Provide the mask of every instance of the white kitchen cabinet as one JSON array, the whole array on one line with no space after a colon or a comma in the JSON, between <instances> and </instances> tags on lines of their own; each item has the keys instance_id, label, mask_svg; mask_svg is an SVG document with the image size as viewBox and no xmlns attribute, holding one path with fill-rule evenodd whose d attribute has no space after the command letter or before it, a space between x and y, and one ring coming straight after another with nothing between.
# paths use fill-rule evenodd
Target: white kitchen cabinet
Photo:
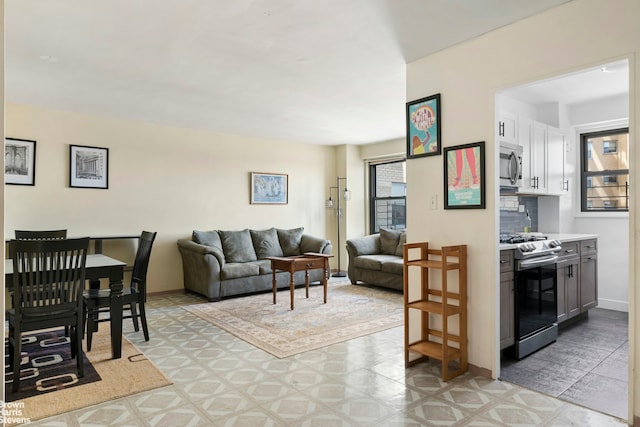
<instances>
[{"instance_id":1,"label":"white kitchen cabinet","mask_svg":"<svg viewBox=\"0 0 640 427\"><path fill-rule=\"evenodd\" d=\"M500 111L499 114L497 126L497 133L499 142L506 142L512 144L518 144L518 117L517 115L507 111Z\"/></svg>"},{"instance_id":2,"label":"white kitchen cabinet","mask_svg":"<svg viewBox=\"0 0 640 427\"><path fill-rule=\"evenodd\" d=\"M548 178L547 187L549 194L560 194L568 191L568 182L565 176L565 137L561 130L551 126L547 126L547 176Z\"/></svg>"},{"instance_id":3,"label":"white kitchen cabinet","mask_svg":"<svg viewBox=\"0 0 640 427\"><path fill-rule=\"evenodd\" d=\"M565 194L568 186L565 177L565 139L560 129L520 116L517 121L518 125L517 143L523 147L522 172L522 185L521 192L539 194Z\"/></svg>"}]
</instances>

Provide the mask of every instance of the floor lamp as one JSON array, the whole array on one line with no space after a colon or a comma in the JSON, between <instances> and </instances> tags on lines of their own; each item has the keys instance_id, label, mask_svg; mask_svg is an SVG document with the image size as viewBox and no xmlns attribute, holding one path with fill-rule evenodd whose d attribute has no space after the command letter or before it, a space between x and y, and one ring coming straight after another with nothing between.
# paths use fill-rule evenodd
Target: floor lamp
<instances>
[{"instance_id":1,"label":"floor lamp","mask_svg":"<svg viewBox=\"0 0 640 427\"><path fill-rule=\"evenodd\" d=\"M346 177L337 176L337 185L329 188L330 196L326 203L327 208L332 209L334 208L334 200L332 196L332 191L336 190L337 193L336 198L336 208L335 206L337 222L337 240L338 255L337 253L338 264L337 271L331 275L334 277L346 277L346 273L341 271L341 235L340 231L341 227L341 219L342 213L341 200L349 201L351 197L351 193L346 186ZM344 181L345 186L343 191L341 191L341 181Z\"/></svg>"}]
</instances>

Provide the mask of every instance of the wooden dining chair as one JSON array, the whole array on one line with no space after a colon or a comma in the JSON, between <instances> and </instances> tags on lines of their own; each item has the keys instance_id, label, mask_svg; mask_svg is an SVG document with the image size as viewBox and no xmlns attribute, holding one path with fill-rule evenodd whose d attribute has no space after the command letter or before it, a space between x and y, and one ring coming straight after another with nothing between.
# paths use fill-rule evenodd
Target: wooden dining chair
<instances>
[{"instance_id":1,"label":"wooden dining chair","mask_svg":"<svg viewBox=\"0 0 640 427\"><path fill-rule=\"evenodd\" d=\"M123 310L131 312L127 315L123 315L123 319L132 319L135 332L139 330L139 318L142 326L145 341L149 341L149 335L145 310L146 294L146 283L148 266L152 248L157 232L143 231L140 237L129 285L123 288L122 300ZM86 315L87 341L87 351L91 350L93 332L98 332L98 323L111 320L107 315L110 310L110 289L92 289L84 291L84 306Z\"/></svg>"},{"instance_id":2,"label":"wooden dining chair","mask_svg":"<svg viewBox=\"0 0 640 427\"><path fill-rule=\"evenodd\" d=\"M79 378L84 376L82 349L83 325L83 292L85 284L85 268L89 242L89 238L78 239L42 240L10 240L9 251L13 264L13 307L6 311L9 328L8 338L9 356L9 364L13 374L12 391L18 392L20 384L22 333L50 328L65 327L70 331L69 338L71 346L71 354L76 360Z\"/></svg>"},{"instance_id":3,"label":"wooden dining chair","mask_svg":"<svg viewBox=\"0 0 640 427\"><path fill-rule=\"evenodd\" d=\"M59 230L15 230L15 238L22 240L46 240L67 239L67 229L61 229Z\"/></svg>"}]
</instances>

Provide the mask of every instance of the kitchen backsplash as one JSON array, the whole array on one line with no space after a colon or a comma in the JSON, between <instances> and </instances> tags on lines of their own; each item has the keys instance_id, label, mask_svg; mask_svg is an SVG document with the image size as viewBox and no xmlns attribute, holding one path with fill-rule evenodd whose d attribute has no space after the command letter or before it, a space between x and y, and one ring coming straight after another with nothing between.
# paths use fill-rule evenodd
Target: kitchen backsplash
<instances>
[{"instance_id":1,"label":"kitchen backsplash","mask_svg":"<svg viewBox=\"0 0 640 427\"><path fill-rule=\"evenodd\" d=\"M528 210L531 220L531 232L538 231L538 201L537 197L510 195L500 195L500 234L506 234L524 232L526 223L526 213ZM520 212L520 205L524 206L524 211Z\"/></svg>"}]
</instances>

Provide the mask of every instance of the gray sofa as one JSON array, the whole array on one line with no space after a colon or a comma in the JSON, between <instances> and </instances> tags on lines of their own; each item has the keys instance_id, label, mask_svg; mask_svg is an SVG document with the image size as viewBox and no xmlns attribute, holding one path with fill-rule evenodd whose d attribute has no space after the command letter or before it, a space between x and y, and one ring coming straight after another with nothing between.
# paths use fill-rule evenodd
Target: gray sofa
<instances>
[{"instance_id":1,"label":"gray sofa","mask_svg":"<svg viewBox=\"0 0 640 427\"><path fill-rule=\"evenodd\" d=\"M348 268L348 276L353 284L361 282L403 291L403 247L406 242L406 234L404 230L393 230L381 229L379 234L370 235L362 237L347 239L346 246L349 259Z\"/></svg>"},{"instance_id":2,"label":"gray sofa","mask_svg":"<svg viewBox=\"0 0 640 427\"><path fill-rule=\"evenodd\" d=\"M294 256L309 252L331 254L332 246L329 240L311 236L303 233L304 229L301 227L293 229L242 230L232 231L215 230L209 231L193 231L191 239L180 239L177 243L182 259L185 289L204 295L211 301L217 301L221 298L272 290L272 271L267 256ZM289 272L277 272L277 287L282 288L289 286ZM309 276L311 282L322 281L322 270L310 270ZM305 283L305 271L294 273L294 280L297 285Z\"/></svg>"}]
</instances>

